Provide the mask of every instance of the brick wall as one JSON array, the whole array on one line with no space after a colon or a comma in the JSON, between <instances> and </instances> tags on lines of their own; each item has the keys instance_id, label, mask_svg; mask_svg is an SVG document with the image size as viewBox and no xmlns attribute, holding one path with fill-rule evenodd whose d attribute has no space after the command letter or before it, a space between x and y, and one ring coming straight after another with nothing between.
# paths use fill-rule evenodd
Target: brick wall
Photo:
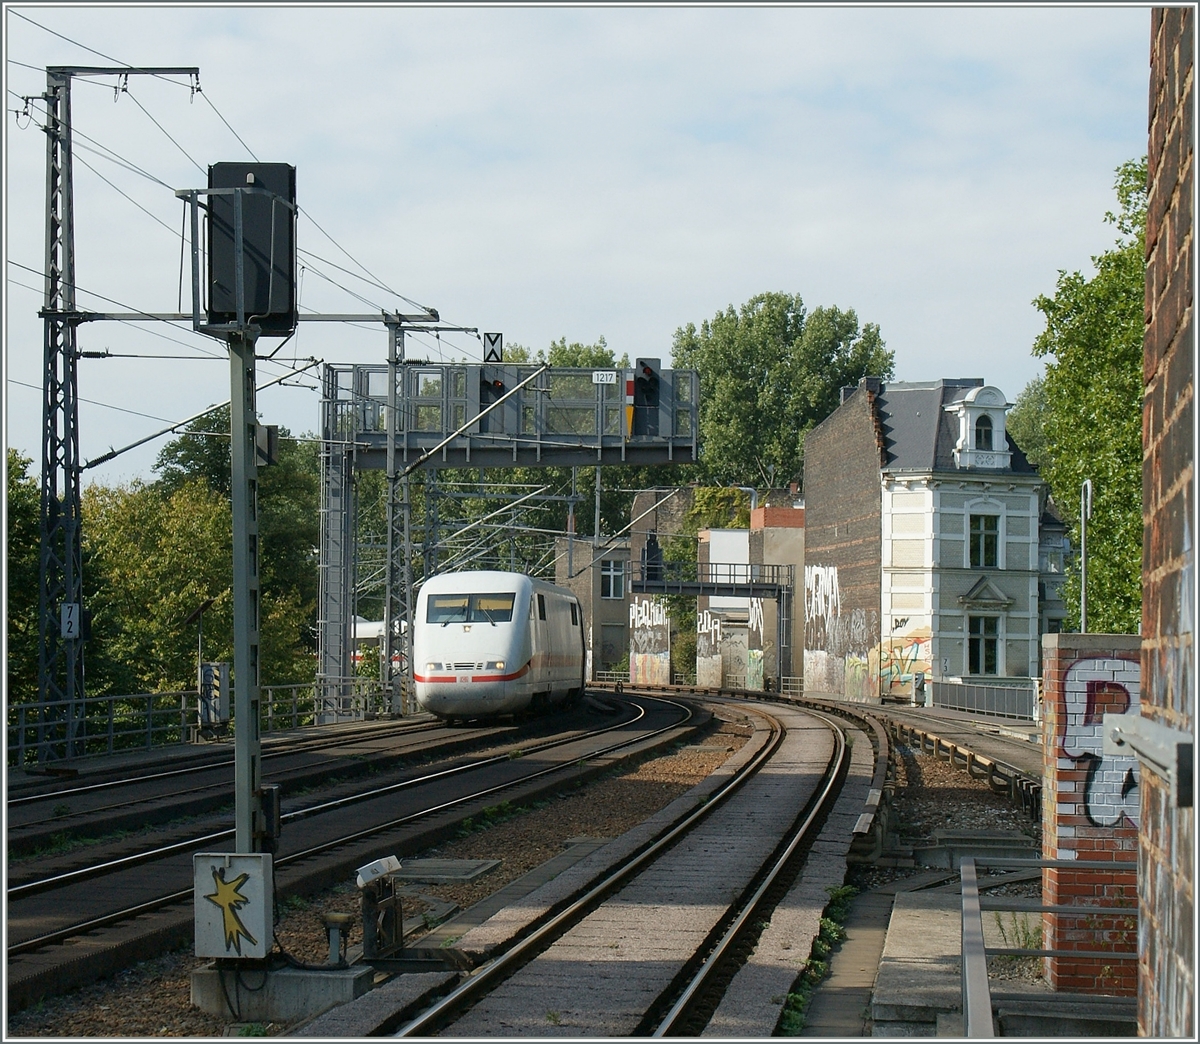
<instances>
[{"instance_id":1,"label":"brick wall","mask_svg":"<svg viewBox=\"0 0 1200 1044\"><path fill-rule=\"evenodd\" d=\"M1140 639L1135 635L1049 634L1044 636L1043 799L1043 858L1111 863L1113 870L1044 869L1043 900L1046 904L1084 904L1125 909L1103 914L1043 915L1044 947L1051 949L1137 953L1137 877L1140 768L1136 759L1107 756L1103 753L1102 722L1104 713L1140 713ZM1136 961L1055 957L1046 959L1047 978L1057 990L1132 996L1138 991Z\"/></svg>"},{"instance_id":2,"label":"brick wall","mask_svg":"<svg viewBox=\"0 0 1200 1044\"><path fill-rule=\"evenodd\" d=\"M1143 576L1142 661L1145 683L1142 713L1172 728L1191 733L1195 722L1193 611L1194 513L1193 146L1194 8L1154 8L1151 15L1151 68L1149 98L1147 261L1145 308L1143 434ZM1166 781L1146 771L1142 791L1139 1031L1142 1035L1191 1037L1194 1033L1194 809L1172 809Z\"/></svg>"},{"instance_id":3,"label":"brick wall","mask_svg":"<svg viewBox=\"0 0 1200 1044\"><path fill-rule=\"evenodd\" d=\"M882 501L880 478L881 452L871 389L861 384L839 408L806 436L804 457L805 532L804 605L804 687L806 693L834 695L857 700L878 701L878 679L870 673L870 652L880 641L880 624Z\"/></svg>"}]
</instances>

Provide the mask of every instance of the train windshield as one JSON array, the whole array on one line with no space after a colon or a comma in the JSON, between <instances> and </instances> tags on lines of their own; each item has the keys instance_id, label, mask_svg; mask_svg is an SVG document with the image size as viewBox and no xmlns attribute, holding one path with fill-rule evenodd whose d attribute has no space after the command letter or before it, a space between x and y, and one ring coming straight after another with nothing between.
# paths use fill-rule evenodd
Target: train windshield
<instances>
[{"instance_id":1,"label":"train windshield","mask_svg":"<svg viewBox=\"0 0 1200 1044\"><path fill-rule=\"evenodd\" d=\"M515 593L498 593L494 594L431 594L428 599L427 622L432 624L465 623L491 623L512 622Z\"/></svg>"}]
</instances>

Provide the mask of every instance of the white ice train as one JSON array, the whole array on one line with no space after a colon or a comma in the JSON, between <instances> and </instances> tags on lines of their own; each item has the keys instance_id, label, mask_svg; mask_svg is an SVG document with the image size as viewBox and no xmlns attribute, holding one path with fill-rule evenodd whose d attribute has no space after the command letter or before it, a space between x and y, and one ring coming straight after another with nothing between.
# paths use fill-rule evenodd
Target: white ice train
<instances>
[{"instance_id":1,"label":"white ice train","mask_svg":"<svg viewBox=\"0 0 1200 1044\"><path fill-rule=\"evenodd\" d=\"M414 612L413 652L417 702L423 709L445 719L462 719L542 709L581 696L585 682L585 651L580 603L570 591L519 573L492 571L446 573L432 577L420 587Z\"/></svg>"}]
</instances>

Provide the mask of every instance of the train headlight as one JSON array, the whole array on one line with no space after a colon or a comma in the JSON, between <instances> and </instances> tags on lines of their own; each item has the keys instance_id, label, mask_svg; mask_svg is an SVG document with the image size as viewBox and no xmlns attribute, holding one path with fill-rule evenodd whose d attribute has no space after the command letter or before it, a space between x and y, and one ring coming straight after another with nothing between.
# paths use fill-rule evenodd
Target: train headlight
<instances>
[{"instance_id":1,"label":"train headlight","mask_svg":"<svg viewBox=\"0 0 1200 1044\"><path fill-rule=\"evenodd\" d=\"M435 662L427 662L426 666L426 670L430 672L442 670L442 664Z\"/></svg>"},{"instance_id":2,"label":"train headlight","mask_svg":"<svg viewBox=\"0 0 1200 1044\"><path fill-rule=\"evenodd\" d=\"M486 664L486 669L491 670L503 670L505 667L505 661L501 660L496 661L491 661Z\"/></svg>"}]
</instances>

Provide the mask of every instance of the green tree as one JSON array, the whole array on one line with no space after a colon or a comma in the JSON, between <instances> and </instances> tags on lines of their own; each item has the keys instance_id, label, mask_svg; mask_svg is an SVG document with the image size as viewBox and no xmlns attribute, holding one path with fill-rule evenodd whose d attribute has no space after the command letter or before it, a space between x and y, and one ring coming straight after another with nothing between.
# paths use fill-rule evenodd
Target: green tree
<instances>
[{"instance_id":1,"label":"green tree","mask_svg":"<svg viewBox=\"0 0 1200 1044\"><path fill-rule=\"evenodd\" d=\"M702 487L695 488L691 507L683 516L680 533L670 537L663 544L663 560L676 564L680 578L695 579L699 530L729 528L748 528L750 523L750 499L744 491L729 487ZM664 597L672 623L671 658L673 673L693 678L696 665L696 600L693 596L675 596Z\"/></svg>"},{"instance_id":2,"label":"green tree","mask_svg":"<svg viewBox=\"0 0 1200 1044\"><path fill-rule=\"evenodd\" d=\"M885 349L877 324L860 325L854 310L819 307L809 313L799 295L770 292L755 295L738 310L731 306L697 328L691 323L676 330L673 345L673 366L698 370L701 382L700 435L704 446L703 477L717 483L774 486L801 476L805 434L837 407L840 388L868 374L891 378L895 354Z\"/></svg>"},{"instance_id":3,"label":"green tree","mask_svg":"<svg viewBox=\"0 0 1200 1044\"><path fill-rule=\"evenodd\" d=\"M7 681L9 702L36 700L39 629L38 610L40 543L39 526L40 488L38 479L28 473L34 461L10 447L6 453L7 553L6 563L7 579L6 621L7 639Z\"/></svg>"},{"instance_id":4,"label":"green tree","mask_svg":"<svg viewBox=\"0 0 1200 1044\"><path fill-rule=\"evenodd\" d=\"M204 652L207 659L229 659L232 652L232 605L229 595L231 568L231 539L229 502L199 479L183 484L167 497L154 487L140 482L114 487L92 485L83 492L84 537L90 566L85 578L90 590L93 634L88 663L88 688L95 693L121 693L194 687L196 665L196 624L185 627L183 622L205 599L216 596L217 601L204 615Z\"/></svg>"},{"instance_id":5,"label":"green tree","mask_svg":"<svg viewBox=\"0 0 1200 1044\"><path fill-rule=\"evenodd\" d=\"M1030 381L1018 396L1007 417L1006 429L1031 464L1041 464L1046 455L1045 426L1047 408L1044 378L1038 377Z\"/></svg>"},{"instance_id":6,"label":"green tree","mask_svg":"<svg viewBox=\"0 0 1200 1044\"><path fill-rule=\"evenodd\" d=\"M230 411L228 405L218 408L190 423L183 433L166 444L157 457L154 470L159 476L157 484L160 490L168 495L189 481L201 478L212 490L229 497L231 481Z\"/></svg>"},{"instance_id":7,"label":"green tree","mask_svg":"<svg viewBox=\"0 0 1200 1044\"><path fill-rule=\"evenodd\" d=\"M1045 404L1041 469L1078 547L1080 488L1085 478L1093 481L1093 512L1088 524L1089 630L1136 634L1140 630L1142 530L1141 491L1142 362L1146 196L1146 162L1144 157L1117 167L1115 185L1120 213L1105 216L1122 234L1113 248L1092 259L1096 272L1091 278L1060 270L1054 297L1040 296L1033 302L1045 318L1045 328L1033 344L1033 354L1047 359L1044 383ZM1068 606L1078 624L1078 583L1064 587Z\"/></svg>"}]
</instances>

